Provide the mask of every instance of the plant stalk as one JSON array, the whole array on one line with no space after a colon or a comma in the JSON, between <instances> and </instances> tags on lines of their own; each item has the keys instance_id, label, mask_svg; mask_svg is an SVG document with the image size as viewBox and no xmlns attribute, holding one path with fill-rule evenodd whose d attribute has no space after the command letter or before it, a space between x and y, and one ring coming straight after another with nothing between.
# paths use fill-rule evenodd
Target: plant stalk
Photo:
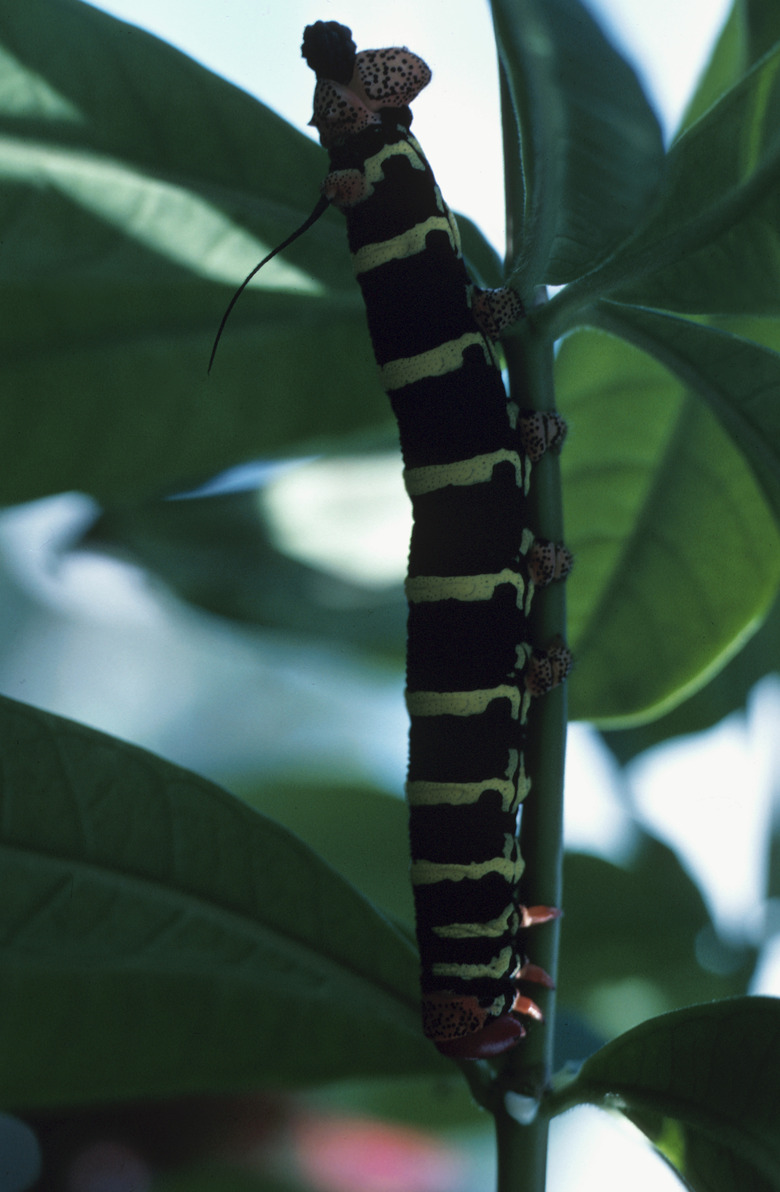
<instances>
[{"instance_id":1,"label":"plant stalk","mask_svg":"<svg viewBox=\"0 0 780 1192\"><path fill-rule=\"evenodd\" d=\"M537 1107L551 1081L555 1019L555 993L539 986L532 989L545 1015L545 1024L530 1024L527 1037L510 1053L498 1079L491 1107L495 1115L498 1156L498 1192L545 1192L548 1119ZM561 907L563 842L563 781L567 716L566 690L563 684L533 704L529 712L525 762L533 784L523 807L521 822L521 849L526 864L521 893L525 904ZM555 410L552 340L536 335L533 320L525 320L504 345L511 399L522 409ZM537 536L563 542L563 517L559 458L548 452L533 469L528 505L528 522ZM528 639L542 647L566 635L565 585L557 582L535 597L530 616ZM531 930L529 944L532 962L542 967L555 979L560 928L557 921ZM507 260L514 259L512 214L522 211L522 173L517 168L506 172ZM504 151L507 162L517 160L517 128L508 89L500 66ZM518 1119L526 1109L530 1122L523 1125Z\"/></svg>"}]
</instances>

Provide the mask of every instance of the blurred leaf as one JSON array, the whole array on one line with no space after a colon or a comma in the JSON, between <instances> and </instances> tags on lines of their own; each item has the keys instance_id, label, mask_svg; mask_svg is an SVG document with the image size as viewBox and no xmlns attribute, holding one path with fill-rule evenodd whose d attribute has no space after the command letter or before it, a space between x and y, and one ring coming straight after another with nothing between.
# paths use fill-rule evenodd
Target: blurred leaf
<instances>
[{"instance_id":1,"label":"blurred leaf","mask_svg":"<svg viewBox=\"0 0 780 1192\"><path fill-rule=\"evenodd\" d=\"M285 631L344 643L383 654L401 666L405 647L406 603L401 585L380 589L353 583L293 559L275 547L256 491L109 508L93 525L79 543L80 547L105 549L134 559L162 578L182 598L220 616Z\"/></svg>"},{"instance_id":2,"label":"blurred leaf","mask_svg":"<svg viewBox=\"0 0 780 1192\"><path fill-rule=\"evenodd\" d=\"M769 0L740 0L747 36L747 63L752 64L770 50L780 39L780 8Z\"/></svg>"},{"instance_id":3,"label":"blurred leaf","mask_svg":"<svg viewBox=\"0 0 780 1192\"><path fill-rule=\"evenodd\" d=\"M715 937L703 898L671 849L645 835L640 849L626 868L586 854L566 854L564 861L564 917L562 921L561 962L558 983L562 1006L575 1008L597 1032L608 1038L652 1015L693 1002L745 992L755 963L755 949L734 949ZM720 972L705 970L697 959L707 943Z\"/></svg>"},{"instance_id":4,"label":"blurred leaf","mask_svg":"<svg viewBox=\"0 0 780 1192\"><path fill-rule=\"evenodd\" d=\"M768 0L734 0L730 14L722 30L709 62L681 123L681 132L700 118L719 97L739 80L741 76L780 40L780 6Z\"/></svg>"},{"instance_id":5,"label":"blurred leaf","mask_svg":"<svg viewBox=\"0 0 780 1192\"><path fill-rule=\"evenodd\" d=\"M146 752L61 719L4 699L0 705L0 743L4 757L1 942L4 979L0 992L1 1087L4 1104L19 1107L70 1105L107 1099L249 1089L264 1084L296 1085L339 1076L436 1070L438 1056L423 1040L418 1023L416 954L405 938L301 842L219 788Z\"/></svg>"},{"instance_id":6,"label":"blurred leaf","mask_svg":"<svg viewBox=\"0 0 780 1192\"><path fill-rule=\"evenodd\" d=\"M776 603L763 625L747 642L735 657L702 688L670 712L649 723L626 729L602 733L602 739L623 767L644 751L673 738L707 730L734 712L744 712L749 694L757 682L770 673L776 673L780 668L780 604Z\"/></svg>"},{"instance_id":7,"label":"blurred leaf","mask_svg":"<svg viewBox=\"0 0 780 1192\"><path fill-rule=\"evenodd\" d=\"M41 1148L38 1137L29 1124L6 1113L0 1113L0 1164L3 1192L25 1192L36 1185L41 1176L42 1162Z\"/></svg>"},{"instance_id":8,"label":"blurred leaf","mask_svg":"<svg viewBox=\"0 0 780 1192\"><path fill-rule=\"evenodd\" d=\"M736 1188L750 1188L752 1192L771 1192L780 1185L780 1134L776 1128L780 1111L780 1001L767 998L740 998L681 1010L642 1024L609 1044L587 1060L573 1083L564 1088L557 1109L586 1101L621 1110L666 1151L694 1192L732 1192Z\"/></svg>"},{"instance_id":9,"label":"blurred leaf","mask_svg":"<svg viewBox=\"0 0 780 1192\"><path fill-rule=\"evenodd\" d=\"M491 0L501 64L505 72L517 124L522 166L517 158L506 163L509 174L519 182L512 188L517 200L524 194L524 209L513 210L515 246L510 272L518 275L518 289L525 294L541 283L561 284L594 267L635 227L656 194L663 163L663 149L659 124L631 68L609 42L584 5L577 0Z\"/></svg>"},{"instance_id":10,"label":"blurred leaf","mask_svg":"<svg viewBox=\"0 0 780 1192\"><path fill-rule=\"evenodd\" d=\"M336 1112L353 1113L411 1125L428 1130L450 1131L475 1125L474 1103L459 1072L453 1068L450 1077L446 1072L433 1076L419 1075L380 1080L373 1078L368 1080L342 1081L303 1094L304 1104L317 1112Z\"/></svg>"},{"instance_id":11,"label":"blurred leaf","mask_svg":"<svg viewBox=\"0 0 780 1192\"><path fill-rule=\"evenodd\" d=\"M678 136L703 115L743 74L747 64L742 12L743 7L742 0L734 0L731 11L714 46L708 63L688 104L677 131Z\"/></svg>"},{"instance_id":12,"label":"blurred leaf","mask_svg":"<svg viewBox=\"0 0 780 1192\"><path fill-rule=\"evenodd\" d=\"M577 662L569 684L572 718L599 719L614 725L669 710L707 680L756 628L776 595L780 567L777 531L745 462L699 399L684 395L682 387L665 369L620 340L590 331L570 336L562 345L556 363L558 403L571 429L562 460L567 545L574 551L576 566L566 585L570 617L569 639Z\"/></svg>"}]
</instances>

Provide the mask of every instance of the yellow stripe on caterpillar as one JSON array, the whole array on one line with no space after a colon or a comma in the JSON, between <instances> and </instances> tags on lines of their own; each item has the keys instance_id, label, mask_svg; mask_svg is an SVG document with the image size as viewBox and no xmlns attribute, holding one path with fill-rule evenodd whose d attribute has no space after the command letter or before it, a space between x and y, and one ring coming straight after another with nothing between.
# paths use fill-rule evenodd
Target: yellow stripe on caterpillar
<instances>
[{"instance_id":1,"label":"yellow stripe on caterpillar","mask_svg":"<svg viewBox=\"0 0 780 1192\"><path fill-rule=\"evenodd\" d=\"M448 235L453 252L459 251L450 222L445 216L432 216L426 220L415 225L408 230L394 237L364 246L352 254L353 269L357 277L391 261L406 259L427 250L426 239L429 233L435 231L443 231Z\"/></svg>"},{"instance_id":2,"label":"yellow stripe on caterpillar","mask_svg":"<svg viewBox=\"0 0 780 1192\"><path fill-rule=\"evenodd\" d=\"M499 938L511 930L514 934L519 928L520 918L518 910L514 903L510 903L500 915L486 922L473 922L449 924L433 928L433 933L437 936L444 939L466 939L486 937L493 938Z\"/></svg>"},{"instance_id":3,"label":"yellow stripe on caterpillar","mask_svg":"<svg viewBox=\"0 0 780 1192\"><path fill-rule=\"evenodd\" d=\"M510 884L516 884L522 875L524 868L524 863L520 855L513 857L498 856L483 862L473 862L464 864L440 863L422 860L413 860L411 864L411 879L414 886L429 885L443 881L478 881L483 877L490 874L502 877ZM514 845L515 841L514 837L505 838Z\"/></svg>"},{"instance_id":4,"label":"yellow stripe on caterpillar","mask_svg":"<svg viewBox=\"0 0 780 1192\"><path fill-rule=\"evenodd\" d=\"M523 696L518 687L507 684L503 684L494 688L452 692L418 691L406 691L406 702L409 715L421 717L449 715L467 717L483 714L493 700L508 699L512 707L512 719L518 719L523 701Z\"/></svg>"},{"instance_id":5,"label":"yellow stripe on caterpillar","mask_svg":"<svg viewBox=\"0 0 780 1192\"><path fill-rule=\"evenodd\" d=\"M476 804L485 791L496 791L501 797L502 812L513 812L519 803L517 784L512 779L502 778L492 778L480 782L466 783L450 783L419 781L407 782L406 787L406 797L410 806L435 806L439 805L466 806Z\"/></svg>"},{"instance_id":6,"label":"yellow stripe on caterpillar","mask_svg":"<svg viewBox=\"0 0 780 1192\"><path fill-rule=\"evenodd\" d=\"M405 592L408 602L413 603L437 602L446 599L453 599L463 602L491 600L498 586L509 584L517 589L517 606L522 609L525 592L525 582L522 576L507 567L498 573L468 576L421 576L407 577L405 584Z\"/></svg>"},{"instance_id":7,"label":"yellow stripe on caterpillar","mask_svg":"<svg viewBox=\"0 0 780 1192\"><path fill-rule=\"evenodd\" d=\"M469 347L476 345L482 349L487 363L491 366L495 363L492 350L480 332L467 332L458 338L416 355L391 361L380 368L382 384L388 392L410 385L418 381L433 377L443 376L460 368L463 362L463 353Z\"/></svg>"},{"instance_id":8,"label":"yellow stripe on caterpillar","mask_svg":"<svg viewBox=\"0 0 780 1192\"><path fill-rule=\"evenodd\" d=\"M364 173L367 180L372 186L384 177L384 162L391 157L403 156L408 159L413 168L420 170L426 170L426 162L420 146L412 137L408 139L384 145L364 163Z\"/></svg>"},{"instance_id":9,"label":"yellow stripe on caterpillar","mask_svg":"<svg viewBox=\"0 0 780 1192\"><path fill-rule=\"evenodd\" d=\"M467 964L452 964L440 963L431 965L431 974L436 977L450 977L471 980L483 978L499 979L508 973L514 966L514 949L510 946L502 950L497 957L490 963L481 965Z\"/></svg>"},{"instance_id":10,"label":"yellow stripe on caterpillar","mask_svg":"<svg viewBox=\"0 0 780 1192\"><path fill-rule=\"evenodd\" d=\"M525 460L518 452L505 449L501 449L494 452L476 456L469 459L446 464L433 465L405 470L403 475L407 494L412 497L439 490L449 486L469 486L491 481L495 467L504 462L510 463L515 469L518 487L523 488L525 480Z\"/></svg>"}]
</instances>

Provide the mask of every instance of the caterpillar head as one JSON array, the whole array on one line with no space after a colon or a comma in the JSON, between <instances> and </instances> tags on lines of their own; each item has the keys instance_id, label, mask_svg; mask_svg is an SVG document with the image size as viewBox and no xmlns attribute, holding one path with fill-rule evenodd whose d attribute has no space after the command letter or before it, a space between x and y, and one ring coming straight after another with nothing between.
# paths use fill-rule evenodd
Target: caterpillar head
<instances>
[{"instance_id":1,"label":"caterpillar head","mask_svg":"<svg viewBox=\"0 0 780 1192\"><path fill-rule=\"evenodd\" d=\"M350 137L373 125L381 124L381 111L388 109L407 107L431 79L431 71L423 60L405 48L392 48L357 52L349 28L334 22L319 21L305 29L301 53L317 75L312 123L319 131L321 144L326 148L343 143Z\"/></svg>"}]
</instances>

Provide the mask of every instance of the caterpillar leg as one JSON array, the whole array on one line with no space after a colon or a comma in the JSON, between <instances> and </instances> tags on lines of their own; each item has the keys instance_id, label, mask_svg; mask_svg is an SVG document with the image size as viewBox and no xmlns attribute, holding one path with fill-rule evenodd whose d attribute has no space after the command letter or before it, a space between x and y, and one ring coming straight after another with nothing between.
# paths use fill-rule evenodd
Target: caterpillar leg
<instances>
[{"instance_id":1,"label":"caterpillar leg","mask_svg":"<svg viewBox=\"0 0 780 1192\"><path fill-rule=\"evenodd\" d=\"M560 917L561 911L557 908L545 906L533 906L531 907L520 907L521 913L520 925L523 929L541 925L554 920Z\"/></svg>"},{"instance_id":2,"label":"caterpillar leg","mask_svg":"<svg viewBox=\"0 0 780 1192\"><path fill-rule=\"evenodd\" d=\"M497 340L503 331L524 316L524 307L517 293L507 286L495 289L485 290L474 288L472 292L472 311L479 328L486 337L493 341Z\"/></svg>"},{"instance_id":3,"label":"caterpillar leg","mask_svg":"<svg viewBox=\"0 0 780 1192\"><path fill-rule=\"evenodd\" d=\"M562 544L543 539L536 539L533 544L527 557L531 577L536 588L546 587L551 582L565 579L571 571L574 561L571 552Z\"/></svg>"},{"instance_id":4,"label":"caterpillar leg","mask_svg":"<svg viewBox=\"0 0 780 1192\"><path fill-rule=\"evenodd\" d=\"M532 463L538 462L547 450L560 451L566 436L567 425L564 419L557 412L535 411L519 411L517 425L526 455Z\"/></svg>"},{"instance_id":5,"label":"caterpillar leg","mask_svg":"<svg viewBox=\"0 0 780 1192\"><path fill-rule=\"evenodd\" d=\"M370 186L364 174L359 169L343 169L334 171L328 174L321 185L321 192L326 199L341 211L357 205L368 197L370 193Z\"/></svg>"},{"instance_id":6,"label":"caterpillar leg","mask_svg":"<svg viewBox=\"0 0 780 1192\"><path fill-rule=\"evenodd\" d=\"M555 988L555 984L549 974L539 966L530 963L526 961L516 973L514 979L517 981L529 981L551 989Z\"/></svg>"},{"instance_id":7,"label":"caterpillar leg","mask_svg":"<svg viewBox=\"0 0 780 1192\"><path fill-rule=\"evenodd\" d=\"M525 675L525 684L527 692L534 697L542 696L564 681L570 672L573 664L573 656L562 641L558 641L545 651L535 651L530 657Z\"/></svg>"}]
</instances>

